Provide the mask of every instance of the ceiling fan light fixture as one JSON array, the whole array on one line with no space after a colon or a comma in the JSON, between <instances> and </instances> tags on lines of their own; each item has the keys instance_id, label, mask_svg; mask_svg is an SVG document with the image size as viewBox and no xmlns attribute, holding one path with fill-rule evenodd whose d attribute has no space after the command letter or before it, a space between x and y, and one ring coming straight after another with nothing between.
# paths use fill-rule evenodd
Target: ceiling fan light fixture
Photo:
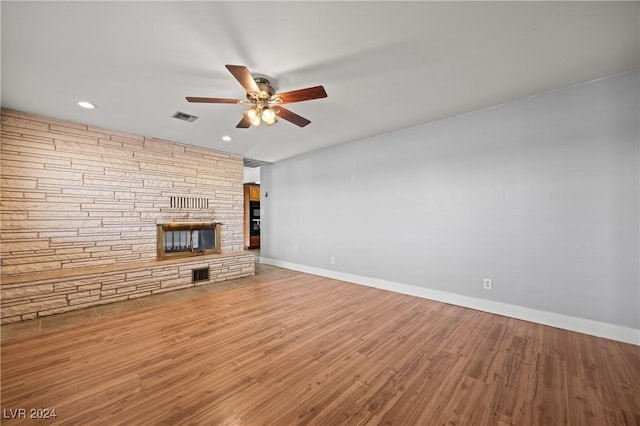
<instances>
[{"instance_id":1,"label":"ceiling fan light fixture","mask_svg":"<svg viewBox=\"0 0 640 426\"><path fill-rule=\"evenodd\" d=\"M246 119L250 121L252 125L257 126L259 126L261 122L261 115L258 110L257 107L253 106L244 112L244 115Z\"/></svg>"},{"instance_id":2,"label":"ceiling fan light fixture","mask_svg":"<svg viewBox=\"0 0 640 426\"><path fill-rule=\"evenodd\" d=\"M268 107L265 107L262 111L261 117L264 122L268 125L273 125L276 121L276 115L274 111Z\"/></svg>"},{"instance_id":3,"label":"ceiling fan light fixture","mask_svg":"<svg viewBox=\"0 0 640 426\"><path fill-rule=\"evenodd\" d=\"M244 112L244 115L247 119L251 121L252 120L257 116L257 111L256 107L252 107L250 108Z\"/></svg>"}]
</instances>

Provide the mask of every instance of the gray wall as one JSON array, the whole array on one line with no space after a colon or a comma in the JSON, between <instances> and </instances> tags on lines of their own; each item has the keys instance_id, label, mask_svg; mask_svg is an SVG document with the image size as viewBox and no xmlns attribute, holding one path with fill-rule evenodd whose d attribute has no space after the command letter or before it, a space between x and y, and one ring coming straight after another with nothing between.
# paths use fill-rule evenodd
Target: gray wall
<instances>
[{"instance_id":1,"label":"gray wall","mask_svg":"<svg viewBox=\"0 0 640 426\"><path fill-rule=\"evenodd\" d=\"M263 224L262 257L397 282L640 329L639 258L639 73L629 73L384 135L339 146L276 163L261 170ZM493 278L494 288L491 292L481 288L483 278Z\"/></svg>"}]
</instances>

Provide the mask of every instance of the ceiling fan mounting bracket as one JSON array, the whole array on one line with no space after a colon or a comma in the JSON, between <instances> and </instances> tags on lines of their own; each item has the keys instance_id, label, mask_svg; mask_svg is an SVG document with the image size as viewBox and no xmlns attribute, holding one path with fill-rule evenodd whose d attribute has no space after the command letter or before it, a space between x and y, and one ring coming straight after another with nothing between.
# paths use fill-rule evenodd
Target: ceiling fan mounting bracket
<instances>
[{"instance_id":1,"label":"ceiling fan mounting bracket","mask_svg":"<svg viewBox=\"0 0 640 426\"><path fill-rule=\"evenodd\" d=\"M259 93L252 92L247 94L247 98L250 100L259 99L266 100L270 98L271 96L275 94L275 90L268 79L263 77L255 77L254 80L260 91Z\"/></svg>"}]
</instances>

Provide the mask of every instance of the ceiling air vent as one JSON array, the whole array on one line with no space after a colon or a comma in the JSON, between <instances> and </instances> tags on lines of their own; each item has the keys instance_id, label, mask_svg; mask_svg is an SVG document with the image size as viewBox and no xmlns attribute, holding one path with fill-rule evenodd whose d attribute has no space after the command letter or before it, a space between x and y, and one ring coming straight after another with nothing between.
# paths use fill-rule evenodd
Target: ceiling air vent
<instances>
[{"instance_id":1,"label":"ceiling air vent","mask_svg":"<svg viewBox=\"0 0 640 426\"><path fill-rule=\"evenodd\" d=\"M272 164L272 163L264 161L252 159L250 158L244 157L243 162L244 167L254 168L268 165Z\"/></svg>"},{"instance_id":2,"label":"ceiling air vent","mask_svg":"<svg viewBox=\"0 0 640 426\"><path fill-rule=\"evenodd\" d=\"M192 122L199 118L199 117L178 111L171 117L178 119L189 122Z\"/></svg>"}]
</instances>

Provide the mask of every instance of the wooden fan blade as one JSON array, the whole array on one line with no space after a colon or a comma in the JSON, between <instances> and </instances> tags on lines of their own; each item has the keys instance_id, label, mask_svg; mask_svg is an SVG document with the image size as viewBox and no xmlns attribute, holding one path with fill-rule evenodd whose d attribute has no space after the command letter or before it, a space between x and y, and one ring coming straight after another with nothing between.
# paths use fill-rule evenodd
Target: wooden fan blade
<instances>
[{"instance_id":1,"label":"wooden fan blade","mask_svg":"<svg viewBox=\"0 0 640 426\"><path fill-rule=\"evenodd\" d=\"M195 97L186 97L186 98L188 102L209 103L218 103L237 104L243 102L242 100L237 99L217 98Z\"/></svg>"},{"instance_id":2,"label":"wooden fan blade","mask_svg":"<svg viewBox=\"0 0 640 426\"><path fill-rule=\"evenodd\" d=\"M323 86L316 86L314 87L306 88L283 93L279 93L272 96L272 99L276 99L278 98L282 99L281 104L299 102L309 100L322 98L326 98L327 94Z\"/></svg>"},{"instance_id":3,"label":"wooden fan blade","mask_svg":"<svg viewBox=\"0 0 640 426\"><path fill-rule=\"evenodd\" d=\"M249 71L245 66L233 65L225 65L226 67L238 81L248 93L257 92L261 92L257 85L253 77Z\"/></svg>"},{"instance_id":4,"label":"wooden fan blade","mask_svg":"<svg viewBox=\"0 0 640 426\"><path fill-rule=\"evenodd\" d=\"M243 116L239 123L236 126L236 128L249 128L251 125L251 121L250 121Z\"/></svg>"},{"instance_id":5,"label":"wooden fan blade","mask_svg":"<svg viewBox=\"0 0 640 426\"><path fill-rule=\"evenodd\" d=\"M274 108L277 116L294 124L300 127L303 127L311 123L309 120L285 108L279 106Z\"/></svg>"}]
</instances>

